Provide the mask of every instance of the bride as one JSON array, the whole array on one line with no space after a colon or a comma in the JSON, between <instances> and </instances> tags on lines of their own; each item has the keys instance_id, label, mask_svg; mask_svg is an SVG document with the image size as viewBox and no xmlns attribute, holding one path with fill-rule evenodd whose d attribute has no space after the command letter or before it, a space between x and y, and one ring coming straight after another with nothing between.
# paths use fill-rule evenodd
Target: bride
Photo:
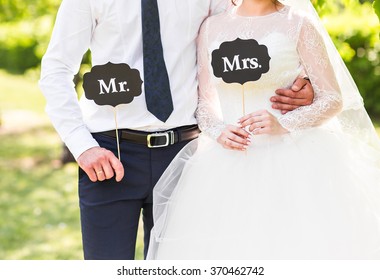
<instances>
[{"instance_id":1,"label":"bride","mask_svg":"<svg viewBox=\"0 0 380 280\"><path fill-rule=\"evenodd\" d=\"M147 259L380 259L380 145L374 129L365 111L357 88L308 0L279 1L267 0L242 0L226 13L208 18L202 26L199 37L199 102L197 118L203 134L184 148L164 173L154 190L154 224ZM313 104L301 107L284 115L272 109L268 100L275 89L289 86L303 70L310 79L316 94ZM243 59L241 43L252 44L253 57ZM237 72L227 78L228 71Z\"/></svg>"}]
</instances>

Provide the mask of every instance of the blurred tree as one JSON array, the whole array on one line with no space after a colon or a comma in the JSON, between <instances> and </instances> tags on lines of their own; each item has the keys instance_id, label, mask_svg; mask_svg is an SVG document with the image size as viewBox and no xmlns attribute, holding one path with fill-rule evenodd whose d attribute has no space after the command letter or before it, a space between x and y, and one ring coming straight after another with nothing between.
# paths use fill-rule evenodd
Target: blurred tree
<instances>
[{"instance_id":1,"label":"blurred tree","mask_svg":"<svg viewBox=\"0 0 380 280\"><path fill-rule=\"evenodd\" d=\"M37 67L45 50L45 46L48 42L54 17L61 0L33 0L29 1L17 0L0 0L0 58L0 67L14 73L22 73L31 68Z\"/></svg>"},{"instance_id":2,"label":"blurred tree","mask_svg":"<svg viewBox=\"0 0 380 280\"><path fill-rule=\"evenodd\" d=\"M353 77L364 99L366 108L369 113L373 118L380 119L380 82L380 51L379 28L379 12L380 0L373 1L367 0L314 0L313 2L322 18L324 23ZM373 13L374 8L378 16Z\"/></svg>"},{"instance_id":3,"label":"blurred tree","mask_svg":"<svg viewBox=\"0 0 380 280\"><path fill-rule=\"evenodd\" d=\"M380 0L327 0L311 0L320 15L327 13L336 11L340 9L344 9L358 3L362 4L367 3L372 3L374 10L380 20Z\"/></svg>"},{"instance_id":4,"label":"blurred tree","mask_svg":"<svg viewBox=\"0 0 380 280\"><path fill-rule=\"evenodd\" d=\"M21 0L0 0L0 22L16 22L22 20L29 20L37 18L41 16L51 14L49 15L55 14L59 5L62 0L31 0L27 1Z\"/></svg>"},{"instance_id":5,"label":"blurred tree","mask_svg":"<svg viewBox=\"0 0 380 280\"><path fill-rule=\"evenodd\" d=\"M374 0L373 6L376 13L380 20L380 0L376 0L375 2Z\"/></svg>"}]
</instances>

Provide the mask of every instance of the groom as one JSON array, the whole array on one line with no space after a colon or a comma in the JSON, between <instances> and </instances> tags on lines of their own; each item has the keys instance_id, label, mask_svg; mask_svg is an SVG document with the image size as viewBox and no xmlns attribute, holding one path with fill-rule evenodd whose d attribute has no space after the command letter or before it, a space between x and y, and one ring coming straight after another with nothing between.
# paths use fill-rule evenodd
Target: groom
<instances>
[{"instance_id":1,"label":"groom","mask_svg":"<svg viewBox=\"0 0 380 280\"><path fill-rule=\"evenodd\" d=\"M206 17L227 9L230 2L226 0L143 0L139 1L93 0L63 0L59 10L50 43L42 62L40 86L47 100L46 110L55 128L79 164L79 196L84 259L134 259L136 238L141 211L145 232L144 239L146 255L152 224L152 188L174 156L190 141L198 136L199 132L194 115L197 104L196 51L196 39L200 26ZM89 47L91 49L93 65L104 65L110 62L127 64L132 68L138 70L143 81L143 92L130 103L118 106L118 116L117 125L119 130L121 161L117 158L114 111L108 106L99 106L82 95L79 103L72 82L74 74L78 72L82 57ZM298 79L291 90L279 89L271 100L275 109L286 111L312 103L313 91L307 80Z\"/></svg>"}]
</instances>

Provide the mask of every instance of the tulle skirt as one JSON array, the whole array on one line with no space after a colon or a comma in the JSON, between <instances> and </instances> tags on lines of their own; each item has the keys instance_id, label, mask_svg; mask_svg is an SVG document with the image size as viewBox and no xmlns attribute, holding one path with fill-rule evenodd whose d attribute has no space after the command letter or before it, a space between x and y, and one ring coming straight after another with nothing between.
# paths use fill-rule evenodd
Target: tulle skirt
<instances>
[{"instance_id":1,"label":"tulle skirt","mask_svg":"<svg viewBox=\"0 0 380 280\"><path fill-rule=\"evenodd\" d=\"M379 155L368 147L363 147L335 132L331 132L322 128L316 128L297 133L293 133L281 136L254 136L252 143L246 152L226 150L216 142L203 135L186 146L173 161L159 181L154 190L154 227L151 233L148 259L333 259L380 259L380 174Z\"/></svg>"}]
</instances>

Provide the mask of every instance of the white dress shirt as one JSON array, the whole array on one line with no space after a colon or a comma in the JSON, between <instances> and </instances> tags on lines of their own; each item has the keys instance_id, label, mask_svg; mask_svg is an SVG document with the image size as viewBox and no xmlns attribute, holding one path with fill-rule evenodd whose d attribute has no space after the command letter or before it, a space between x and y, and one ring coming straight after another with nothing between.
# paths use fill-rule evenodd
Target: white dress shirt
<instances>
[{"instance_id":1,"label":"white dress shirt","mask_svg":"<svg viewBox=\"0 0 380 280\"><path fill-rule=\"evenodd\" d=\"M143 62L141 20L141 0L63 0L57 15L56 22L48 49L42 60L40 87L47 100L46 111L60 136L76 159L89 148L99 146L90 133L116 129L115 110L117 118L117 127L139 130L154 131L196 123L194 115L197 104L197 95L196 42L200 26L206 17L221 11L225 9L230 1L226 0L158 0L160 17L161 35L166 65L168 72L174 106L174 110L168 120L164 123L157 119L147 110L145 101L144 88L142 94L138 96L129 104L119 105L115 108L110 106L100 106L89 100L83 95L78 102L77 94L74 87L73 78L79 69L82 58L85 52L90 48L92 57L92 65L102 65L108 62L117 63L126 63L132 68L138 69L143 81Z\"/></svg>"}]
</instances>

